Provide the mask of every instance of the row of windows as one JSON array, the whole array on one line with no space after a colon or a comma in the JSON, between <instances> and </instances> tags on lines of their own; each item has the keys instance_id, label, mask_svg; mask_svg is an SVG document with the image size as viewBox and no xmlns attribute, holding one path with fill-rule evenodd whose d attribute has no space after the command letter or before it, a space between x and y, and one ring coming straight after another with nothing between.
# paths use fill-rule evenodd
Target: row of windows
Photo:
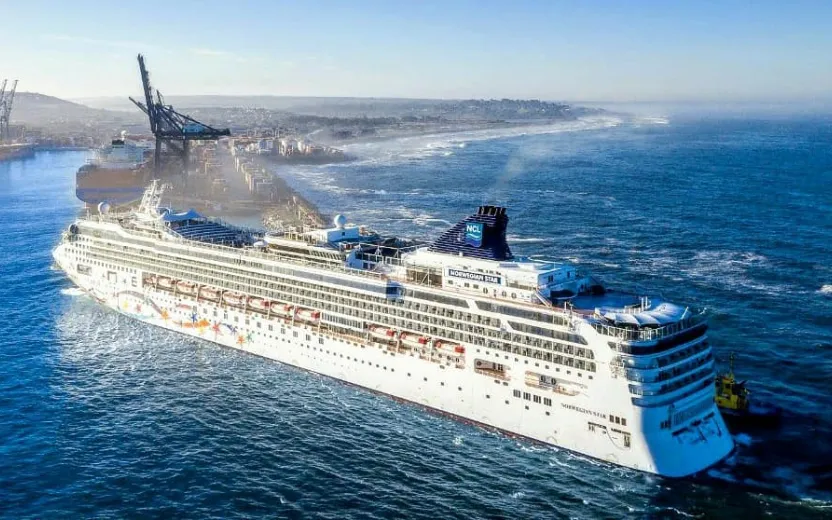
<instances>
[{"instance_id":1,"label":"row of windows","mask_svg":"<svg viewBox=\"0 0 832 520\"><path fill-rule=\"evenodd\" d=\"M513 392L514 397L518 398L522 398L528 401L530 400L538 404L542 402L546 406L552 407L552 402L551 398L546 397L542 397L536 394L532 394L528 392L522 392L516 389Z\"/></svg>"},{"instance_id":2,"label":"row of windows","mask_svg":"<svg viewBox=\"0 0 832 520\"><path fill-rule=\"evenodd\" d=\"M707 377L710 382L713 376L713 368L709 365L708 367L691 373L675 382L663 385L657 389L646 388L640 385L629 385L630 393L634 395L643 396L655 396L670 393L693 383Z\"/></svg>"},{"instance_id":3,"label":"row of windows","mask_svg":"<svg viewBox=\"0 0 832 520\"><path fill-rule=\"evenodd\" d=\"M595 363L586 363L581 365L581 369L585 369L592 372L596 372L596 367ZM540 363L538 362L534 362L534 366L540 368ZM556 372L560 372L562 368L558 367L555 367ZM569 370L566 370L566 374L571 375L573 371ZM583 374L581 372L577 372L578 377L583 377ZM501 355L497 352L493 353L497 358ZM543 364L545 369L550 369L550 366ZM508 360L510 356L505 354L504 359ZM529 360L525 358L524 362L528 365L529 364ZM486 350L485 352L486 356L492 354ZM515 357L514 360L515 362L519 362L519 358ZM588 379L593 379L593 375L589 374ZM478 348L475 352L479 353L482 351Z\"/></svg>"},{"instance_id":4,"label":"row of windows","mask_svg":"<svg viewBox=\"0 0 832 520\"><path fill-rule=\"evenodd\" d=\"M618 424L624 426L628 425L627 424L626 418L618 417L620 416L609 415L609 421L612 423Z\"/></svg>"},{"instance_id":5,"label":"row of windows","mask_svg":"<svg viewBox=\"0 0 832 520\"><path fill-rule=\"evenodd\" d=\"M568 322L565 318L556 314L552 314L520 308L508 305L502 305L497 303L482 301L476 301L477 307L482 310L502 315L512 316L545 323L552 323L563 326L567 326Z\"/></svg>"},{"instance_id":6,"label":"row of windows","mask_svg":"<svg viewBox=\"0 0 832 520\"><path fill-rule=\"evenodd\" d=\"M644 373L642 370L634 369L627 369L626 376L628 380L647 384L652 383L670 380L690 372L712 361L713 357L712 352L705 352L703 355L700 351L699 355L688 361L675 366L671 369L662 370L657 373L651 374Z\"/></svg>"},{"instance_id":7,"label":"row of windows","mask_svg":"<svg viewBox=\"0 0 832 520\"><path fill-rule=\"evenodd\" d=\"M455 325L457 330L445 331L440 331L438 327L428 327L421 321L414 321L407 318L390 320L389 313L361 312L351 307L345 308L340 305L329 305L323 304L324 308L331 311L344 313L356 317L361 317L371 321L384 323L392 321L395 326L405 329L415 330L429 334L442 334L450 339L472 343L482 343L481 336L473 334L474 326L467 326L471 329L468 334L458 330L463 328L463 324L453 323L433 316L429 319L441 326ZM356 294L352 292L328 289L323 293L316 287L316 290L308 290L302 287L291 286L258 280L257 286L261 287L265 285L281 289L290 295L280 294L283 298L302 303L314 308L322 306L317 298L323 298L327 300L344 300L348 298L355 299ZM215 279L211 276L201 276L196 274L191 276L198 279L204 283L217 284ZM234 288L243 292L251 292L250 287L237 284L231 284ZM170 276L181 274L183 270L174 271L164 268L158 268L159 272L163 270ZM382 300L386 305L371 305L379 310L390 308L389 302ZM531 343L531 339L515 334L512 339L517 340L525 339L527 343ZM204 269L205 274L217 275L217 269ZM420 306L418 302L408 301L404 304L408 307ZM186 271L204 271L188 265ZM506 345L502 347L505 351L509 348L513 351L519 349ZM249 276L236 278L250 280L251 273L244 273ZM570 346L552 345L559 350ZM146 256L135 259L137 261L147 261ZM304 286L315 287L310 284L301 283L299 285ZM528 355L528 352L517 352L523 355ZM275 293L274 289L265 292ZM232 274L226 277L235 278ZM298 296L293 297L292 291Z\"/></svg>"},{"instance_id":8,"label":"row of windows","mask_svg":"<svg viewBox=\"0 0 832 520\"><path fill-rule=\"evenodd\" d=\"M481 309L499 313L543 321L553 322L557 321L561 325L567 324L563 318L552 314L546 318L544 313L520 309L514 307L477 301L477 304ZM338 285L346 285L342 279L270 265L257 261L248 261L239 258L235 263L244 266L249 266L297 277L317 279ZM460 299L419 290L407 289L402 296L421 299L448 305L467 308L466 302ZM230 258L208 253L201 254L200 258L209 258L225 265L221 266L227 270ZM368 286L365 290L376 291L383 288L370 284L363 284ZM571 334L576 338L563 338L585 344L584 339ZM157 246L156 249L167 250L177 253L176 249L164 246ZM440 309L430 308L430 315L436 315ZM481 316L465 313L469 321L474 317L480 318ZM209 274L218 266L206 266L212 268L205 274ZM240 274L251 274L242 270ZM463 315L460 311L459 318Z\"/></svg>"},{"instance_id":9,"label":"row of windows","mask_svg":"<svg viewBox=\"0 0 832 520\"><path fill-rule=\"evenodd\" d=\"M530 349L518 348L509 344L502 345L504 350L520 355L541 359L551 362L584 370L595 371L595 363L586 363L581 360L576 360L562 356L552 355L549 353L542 353ZM327 309L340 309L340 306L325 304L321 305L319 301L303 301L308 306L313 306L323 307ZM323 296L328 299L334 299L330 294ZM398 324L401 322L398 320L393 320ZM569 348L572 346L567 346L564 348ZM335 292L344 292L336 290Z\"/></svg>"}]
</instances>

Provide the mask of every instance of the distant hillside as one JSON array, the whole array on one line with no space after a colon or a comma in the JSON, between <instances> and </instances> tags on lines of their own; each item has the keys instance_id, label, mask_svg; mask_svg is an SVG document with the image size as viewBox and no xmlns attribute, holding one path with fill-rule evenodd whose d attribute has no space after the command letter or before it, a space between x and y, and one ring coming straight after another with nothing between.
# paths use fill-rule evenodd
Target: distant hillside
<instances>
[{"instance_id":1,"label":"distant hillside","mask_svg":"<svg viewBox=\"0 0 832 520\"><path fill-rule=\"evenodd\" d=\"M85 105L38 93L26 92L19 92L15 94L12 122L39 126L58 122L77 121L103 123L107 122L116 123L127 123L140 122L144 116L137 110L135 114L131 114L89 107Z\"/></svg>"},{"instance_id":2,"label":"distant hillside","mask_svg":"<svg viewBox=\"0 0 832 520\"><path fill-rule=\"evenodd\" d=\"M281 111L301 115L324 117L353 118L359 117L440 118L451 120L514 120L570 118L597 112L597 110L537 100L514 100L510 99L490 100L449 100L393 98L309 97L279 96L234 96L201 95L197 96L167 96L165 101L184 111L211 108L236 108ZM115 110L137 110L127 98L88 98L81 101L90 106Z\"/></svg>"}]
</instances>

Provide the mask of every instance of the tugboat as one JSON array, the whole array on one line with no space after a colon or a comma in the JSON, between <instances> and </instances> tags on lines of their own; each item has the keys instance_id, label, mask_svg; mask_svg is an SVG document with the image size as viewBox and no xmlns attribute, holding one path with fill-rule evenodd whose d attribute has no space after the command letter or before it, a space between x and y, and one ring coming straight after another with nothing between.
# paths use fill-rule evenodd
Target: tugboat
<instances>
[{"instance_id":1,"label":"tugboat","mask_svg":"<svg viewBox=\"0 0 832 520\"><path fill-rule=\"evenodd\" d=\"M750 397L751 393L746 386L746 381L737 382L733 373L734 359L734 353L731 353L729 360L729 368L728 372L718 374L715 379L716 393L715 400L729 428L738 430L745 428L769 428L776 427L781 421L782 409L770 403L753 401Z\"/></svg>"}]
</instances>

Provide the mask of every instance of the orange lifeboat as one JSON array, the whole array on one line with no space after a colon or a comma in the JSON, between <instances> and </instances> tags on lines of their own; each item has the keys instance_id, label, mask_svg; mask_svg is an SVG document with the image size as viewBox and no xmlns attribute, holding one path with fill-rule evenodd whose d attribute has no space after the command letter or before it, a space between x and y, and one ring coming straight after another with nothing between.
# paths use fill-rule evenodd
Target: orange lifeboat
<instances>
[{"instance_id":1,"label":"orange lifeboat","mask_svg":"<svg viewBox=\"0 0 832 520\"><path fill-rule=\"evenodd\" d=\"M168 277L160 276L162 277L158 277L157 281L159 286L165 289L172 289L175 282L176 281Z\"/></svg>"},{"instance_id":2,"label":"orange lifeboat","mask_svg":"<svg viewBox=\"0 0 832 520\"><path fill-rule=\"evenodd\" d=\"M224 302L232 306L242 306L245 301L245 296L241 294L237 293L230 292L224 294L223 297Z\"/></svg>"},{"instance_id":3,"label":"orange lifeboat","mask_svg":"<svg viewBox=\"0 0 832 520\"><path fill-rule=\"evenodd\" d=\"M377 339L385 341L392 341L396 339L396 331L391 328L380 326L369 326L369 332L371 336Z\"/></svg>"},{"instance_id":4,"label":"orange lifeboat","mask_svg":"<svg viewBox=\"0 0 832 520\"><path fill-rule=\"evenodd\" d=\"M279 316L288 317L292 317L293 306L286 304L280 304L276 302L270 302L269 304L270 312L275 315Z\"/></svg>"},{"instance_id":5,"label":"orange lifeboat","mask_svg":"<svg viewBox=\"0 0 832 520\"><path fill-rule=\"evenodd\" d=\"M260 297L253 297L249 298L248 303L253 309L261 311L265 311L269 308L270 303Z\"/></svg>"},{"instance_id":6,"label":"orange lifeboat","mask_svg":"<svg viewBox=\"0 0 832 520\"><path fill-rule=\"evenodd\" d=\"M457 354L465 354L465 347L461 345L453 343L442 341L435 341L434 345L436 349L446 352L451 352Z\"/></svg>"},{"instance_id":7,"label":"orange lifeboat","mask_svg":"<svg viewBox=\"0 0 832 520\"><path fill-rule=\"evenodd\" d=\"M199 296L204 299L212 301L217 301L219 298L219 290L209 287L202 287L199 291Z\"/></svg>"},{"instance_id":8,"label":"orange lifeboat","mask_svg":"<svg viewBox=\"0 0 832 520\"><path fill-rule=\"evenodd\" d=\"M298 309L295 317L299 320L307 322L316 323L320 320L320 311L313 310L309 309Z\"/></svg>"},{"instance_id":9,"label":"orange lifeboat","mask_svg":"<svg viewBox=\"0 0 832 520\"><path fill-rule=\"evenodd\" d=\"M417 348L421 348L426 346L430 338L412 333L402 333L401 338L402 344L409 347Z\"/></svg>"},{"instance_id":10,"label":"orange lifeboat","mask_svg":"<svg viewBox=\"0 0 832 520\"><path fill-rule=\"evenodd\" d=\"M191 282L183 281L179 281L176 285L178 293L186 294L190 295L196 292L195 284Z\"/></svg>"},{"instance_id":11,"label":"orange lifeboat","mask_svg":"<svg viewBox=\"0 0 832 520\"><path fill-rule=\"evenodd\" d=\"M143 284L146 285L155 285L157 281L157 279L156 275L155 275L149 274L151 275L145 275L143 279Z\"/></svg>"}]
</instances>

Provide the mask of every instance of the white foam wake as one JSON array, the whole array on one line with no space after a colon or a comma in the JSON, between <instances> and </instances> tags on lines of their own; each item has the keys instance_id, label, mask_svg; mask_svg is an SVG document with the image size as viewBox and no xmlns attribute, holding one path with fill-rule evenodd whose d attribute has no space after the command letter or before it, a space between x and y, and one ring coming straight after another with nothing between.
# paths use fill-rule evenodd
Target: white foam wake
<instances>
[{"instance_id":1,"label":"white foam wake","mask_svg":"<svg viewBox=\"0 0 832 520\"><path fill-rule=\"evenodd\" d=\"M349 144L344 146L345 151L360 158L362 163L374 164L407 161L436 156L453 156L453 150L463 148L471 142L499 139L532 135L539 135L592 130L616 127L623 123L623 119L615 116L593 116L573 121L524 126L457 131L398 137L374 142Z\"/></svg>"}]
</instances>

